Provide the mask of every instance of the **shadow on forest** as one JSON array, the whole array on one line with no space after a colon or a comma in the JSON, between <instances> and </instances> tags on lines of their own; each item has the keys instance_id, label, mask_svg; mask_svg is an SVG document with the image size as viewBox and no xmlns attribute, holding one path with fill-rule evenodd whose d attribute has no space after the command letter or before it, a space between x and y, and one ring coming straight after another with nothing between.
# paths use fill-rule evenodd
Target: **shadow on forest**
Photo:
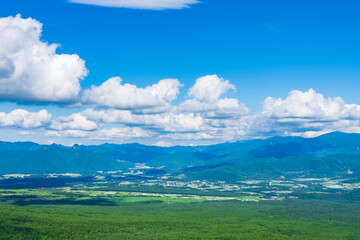
<instances>
[{"instance_id":1,"label":"shadow on forest","mask_svg":"<svg viewBox=\"0 0 360 240\"><path fill-rule=\"evenodd\" d=\"M63 177L59 178L13 178L0 180L0 188L3 189L18 189L39 188L63 187L70 185L68 184L83 183L88 183L94 181L93 177Z\"/></svg>"},{"instance_id":2,"label":"shadow on forest","mask_svg":"<svg viewBox=\"0 0 360 240\"><path fill-rule=\"evenodd\" d=\"M13 205L21 206L36 205L78 205L99 206L117 206L117 203L111 201L106 199L100 198L95 198L93 199L78 200L74 199L18 199L13 202Z\"/></svg>"}]
</instances>

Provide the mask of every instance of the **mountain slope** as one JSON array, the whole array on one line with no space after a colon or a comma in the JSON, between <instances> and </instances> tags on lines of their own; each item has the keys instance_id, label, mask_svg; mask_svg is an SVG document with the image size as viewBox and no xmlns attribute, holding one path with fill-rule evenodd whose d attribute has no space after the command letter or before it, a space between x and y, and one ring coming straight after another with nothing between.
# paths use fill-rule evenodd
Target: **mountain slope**
<instances>
[{"instance_id":1,"label":"mountain slope","mask_svg":"<svg viewBox=\"0 0 360 240\"><path fill-rule=\"evenodd\" d=\"M210 146L183 147L179 146L166 148L136 144L105 144L97 146L79 146L67 147L55 144L46 146L30 142L22 143L14 143L0 142L0 174L21 173L64 173L69 172L87 174L93 174L97 171L115 171L119 170L130 171L136 164L145 164L153 170L144 172L153 175L165 174L171 177L180 177L184 179L199 179L235 181L244 179L292 177L326 177L341 176L350 173L354 176L360 176L360 134L348 134L336 132L309 139L297 137L275 137L264 140L252 140L221 144Z\"/></svg>"}]
</instances>

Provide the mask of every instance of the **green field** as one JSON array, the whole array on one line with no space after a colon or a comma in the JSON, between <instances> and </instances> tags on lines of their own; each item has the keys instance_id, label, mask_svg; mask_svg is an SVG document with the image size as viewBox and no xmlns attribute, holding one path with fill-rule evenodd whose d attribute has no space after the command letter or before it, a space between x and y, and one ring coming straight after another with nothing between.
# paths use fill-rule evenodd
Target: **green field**
<instances>
[{"instance_id":1,"label":"green field","mask_svg":"<svg viewBox=\"0 0 360 240\"><path fill-rule=\"evenodd\" d=\"M105 201L84 201L78 204L71 202L34 202L24 206L17 204L1 203L0 208L0 239L360 239L360 202L345 201L345 202L323 200L292 200L252 202L230 201L210 201L186 203L178 203L155 201L131 202L132 203L120 202L106 205Z\"/></svg>"}]
</instances>

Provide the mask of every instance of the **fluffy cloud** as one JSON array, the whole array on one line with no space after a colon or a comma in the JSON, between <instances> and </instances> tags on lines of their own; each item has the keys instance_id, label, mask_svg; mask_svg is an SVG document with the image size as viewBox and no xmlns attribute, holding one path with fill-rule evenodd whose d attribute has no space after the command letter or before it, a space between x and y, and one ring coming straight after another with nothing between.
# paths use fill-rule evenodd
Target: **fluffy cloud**
<instances>
[{"instance_id":1,"label":"fluffy cloud","mask_svg":"<svg viewBox=\"0 0 360 240\"><path fill-rule=\"evenodd\" d=\"M180 104L179 109L181 111L188 112L201 113L204 117L209 118L233 118L241 116L249 113L249 109L237 99L231 98L227 98L219 99L222 95L226 94L230 90L235 90L235 86L228 81L221 78L216 75L209 75L202 77L198 78L193 86L189 90L187 95L193 99L187 100Z\"/></svg>"},{"instance_id":2,"label":"fluffy cloud","mask_svg":"<svg viewBox=\"0 0 360 240\"><path fill-rule=\"evenodd\" d=\"M145 88L139 88L134 85L128 84L121 84L122 80L120 77L115 77L108 80L99 86L92 86L91 89L84 91L82 99L83 103L88 104L92 104L97 106L118 108L119 109L134 109L153 108L167 106L171 102L176 99L179 93L179 89L181 85L179 81L175 79L164 79L153 85Z\"/></svg>"},{"instance_id":3,"label":"fluffy cloud","mask_svg":"<svg viewBox=\"0 0 360 240\"><path fill-rule=\"evenodd\" d=\"M79 113L74 113L76 114L73 114L68 117L61 117L55 120L51 123L50 128L56 130L84 130L88 131L97 129L98 127L96 123L87 119L87 118Z\"/></svg>"},{"instance_id":4,"label":"fluffy cloud","mask_svg":"<svg viewBox=\"0 0 360 240\"><path fill-rule=\"evenodd\" d=\"M294 136L313 137L334 131L351 132L360 132L360 105L352 104L346 104L340 97L332 97L326 98L321 94L311 89L304 92L298 90L290 92L286 99L276 99L269 96L264 102L264 108L262 112L254 116L243 118L243 122L246 122L248 129L247 135L268 136L277 135Z\"/></svg>"},{"instance_id":5,"label":"fluffy cloud","mask_svg":"<svg viewBox=\"0 0 360 240\"><path fill-rule=\"evenodd\" d=\"M122 124L130 126L142 126L143 128L156 129L159 131L173 132L180 131L178 132L196 131L200 131L204 124L203 119L199 115L189 114L183 114L181 113L177 114L169 112L165 113L157 114L134 114L130 111L122 110L116 110L112 109L108 110L100 110L88 109L81 113L89 119L97 122L118 124Z\"/></svg>"},{"instance_id":6,"label":"fluffy cloud","mask_svg":"<svg viewBox=\"0 0 360 240\"><path fill-rule=\"evenodd\" d=\"M81 89L79 81L87 75L87 70L85 67L85 62L78 55L56 54L57 45L41 41L42 24L32 18L24 19L19 15L15 17L0 18L0 99L18 101L55 102L70 102L75 101Z\"/></svg>"},{"instance_id":7,"label":"fluffy cloud","mask_svg":"<svg viewBox=\"0 0 360 240\"><path fill-rule=\"evenodd\" d=\"M41 127L45 125L49 122L51 118L51 114L49 114L46 110L42 110L38 112L29 112L25 110L21 109L17 109L15 110L14 110L9 113L0 112L0 126L5 127L9 127L30 128L36 128Z\"/></svg>"},{"instance_id":8,"label":"fluffy cloud","mask_svg":"<svg viewBox=\"0 0 360 240\"><path fill-rule=\"evenodd\" d=\"M110 7L141 9L156 10L173 9L181 9L186 8L193 4L198 3L198 1L196 0L69 0L69 2L101 6Z\"/></svg>"},{"instance_id":9,"label":"fluffy cloud","mask_svg":"<svg viewBox=\"0 0 360 240\"><path fill-rule=\"evenodd\" d=\"M338 119L344 110L346 110L346 107L342 99L338 97L332 98L326 98L321 94L315 92L312 88L306 92L302 92L297 90L290 92L288 97L285 100L269 97L265 100L264 105L264 114L266 114L270 117L279 118L306 118L329 119Z\"/></svg>"},{"instance_id":10,"label":"fluffy cloud","mask_svg":"<svg viewBox=\"0 0 360 240\"><path fill-rule=\"evenodd\" d=\"M235 90L235 86L228 81L221 78L216 75L206 75L208 76L201 77L197 79L193 87L189 89L188 94L189 96L194 98L200 101L209 102L214 102L221 96L226 93L229 89Z\"/></svg>"},{"instance_id":11,"label":"fluffy cloud","mask_svg":"<svg viewBox=\"0 0 360 240\"><path fill-rule=\"evenodd\" d=\"M268 97L264 102L264 109L263 114L271 118L276 118L281 119L282 122L300 121L296 119L313 120L332 121L344 119L354 119L352 120L360 119L360 105L352 104L347 104L339 97L333 97L325 98L322 94L318 93L312 89L307 90L309 91L303 92L298 90L290 92L288 97L285 100Z\"/></svg>"}]
</instances>

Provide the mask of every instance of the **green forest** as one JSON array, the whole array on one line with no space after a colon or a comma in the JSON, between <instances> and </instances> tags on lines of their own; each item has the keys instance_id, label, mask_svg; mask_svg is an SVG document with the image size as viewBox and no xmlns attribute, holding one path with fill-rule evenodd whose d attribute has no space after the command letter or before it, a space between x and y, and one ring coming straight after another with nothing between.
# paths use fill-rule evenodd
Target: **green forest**
<instances>
[{"instance_id":1,"label":"green forest","mask_svg":"<svg viewBox=\"0 0 360 240\"><path fill-rule=\"evenodd\" d=\"M1 203L0 208L0 239L156 239L359 239L360 233L360 202L346 201L316 200L287 200L282 201L243 202L235 201L211 201L187 203L175 203L156 201L121 203L114 205L107 205L100 201L86 202L79 204L68 204L63 202L34 204L23 206L17 204Z\"/></svg>"}]
</instances>

